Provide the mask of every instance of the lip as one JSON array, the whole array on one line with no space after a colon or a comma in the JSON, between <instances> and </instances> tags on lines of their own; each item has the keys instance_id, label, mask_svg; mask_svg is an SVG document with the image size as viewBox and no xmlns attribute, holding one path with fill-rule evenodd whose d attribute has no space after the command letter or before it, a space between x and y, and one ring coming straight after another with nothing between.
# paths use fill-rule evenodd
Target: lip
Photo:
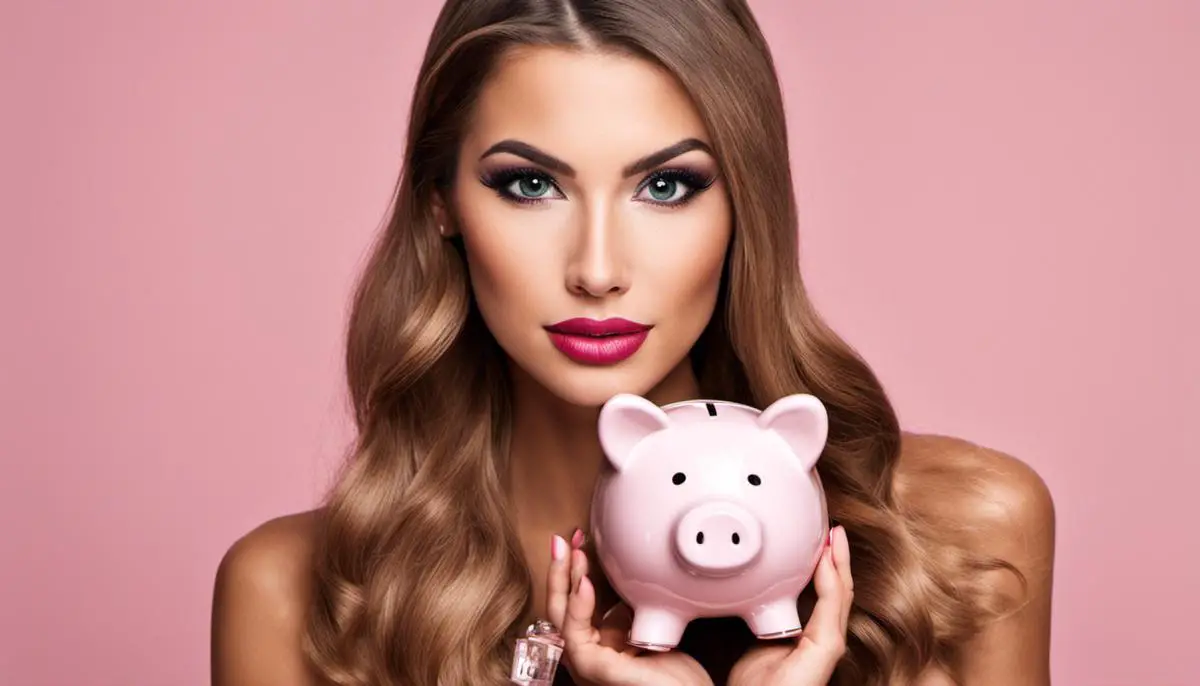
<instances>
[{"instance_id":1,"label":"lip","mask_svg":"<svg viewBox=\"0 0 1200 686\"><path fill-rule=\"evenodd\" d=\"M602 366L615 364L631 357L644 343L652 326L620 318L601 319L573 318L544 327L556 348L566 356L576 362L582 364Z\"/></svg>"},{"instance_id":2,"label":"lip","mask_svg":"<svg viewBox=\"0 0 1200 686\"><path fill-rule=\"evenodd\" d=\"M570 335L600 337L605 336L634 334L649 330L651 326L620 318L613 318L602 320L598 320L586 318L572 318L545 327L549 332Z\"/></svg>"}]
</instances>

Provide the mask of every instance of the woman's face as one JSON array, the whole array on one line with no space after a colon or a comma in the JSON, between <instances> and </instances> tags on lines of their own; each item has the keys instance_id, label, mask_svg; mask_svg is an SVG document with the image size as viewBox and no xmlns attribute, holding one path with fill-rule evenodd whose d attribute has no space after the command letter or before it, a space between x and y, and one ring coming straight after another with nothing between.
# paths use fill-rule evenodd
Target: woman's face
<instances>
[{"instance_id":1,"label":"woman's face","mask_svg":"<svg viewBox=\"0 0 1200 686\"><path fill-rule=\"evenodd\" d=\"M522 370L563 400L581 406L598 406L620 391L644 395L681 364L713 315L731 229L731 208L706 129L685 91L669 74L651 62L632 57L543 47L523 47L510 51L483 88L460 149L453 199L458 225L449 228L463 236L473 292L484 320L503 349Z\"/></svg>"}]
</instances>

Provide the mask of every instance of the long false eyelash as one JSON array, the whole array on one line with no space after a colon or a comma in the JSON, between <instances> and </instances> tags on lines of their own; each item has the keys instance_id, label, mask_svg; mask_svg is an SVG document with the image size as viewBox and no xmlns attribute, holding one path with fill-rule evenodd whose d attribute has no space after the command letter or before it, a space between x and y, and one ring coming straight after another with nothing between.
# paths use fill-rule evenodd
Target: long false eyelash
<instances>
[{"instance_id":1,"label":"long false eyelash","mask_svg":"<svg viewBox=\"0 0 1200 686\"><path fill-rule=\"evenodd\" d=\"M690 191L680 199L672 202L649 200L643 201L655 205L673 208L680 207L690 202L712 185L717 178L713 175L700 172L684 167L673 167L658 170L652 173L638 186L637 191L639 193L651 184L660 179L670 181L682 182Z\"/></svg>"},{"instance_id":2,"label":"long false eyelash","mask_svg":"<svg viewBox=\"0 0 1200 686\"><path fill-rule=\"evenodd\" d=\"M502 198L508 200L525 204L539 203L544 198L524 198L508 192L506 188L512 182L526 177L535 176L544 179L562 194L562 192L551 175L540 169L531 167L507 167L483 172L480 177L480 182L497 193Z\"/></svg>"},{"instance_id":3,"label":"long false eyelash","mask_svg":"<svg viewBox=\"0 0 1200 686\"><path fill-rule=\"evenodd\" d=\"M643 201L651 204L666 207L680 207L686 204L705 191L716 181L716 176L684 167L673 167L656 170L646 177L637 187L638 194L657 179L681 182L690 189L689 193L679 200L672 202L649 200ZM544 179L562 194L562 192L552 175L538 168L530 167L507 167L484 172L479 179L484 186L493 190L503 199L524 204L540 203L545 198L525 198L508 192L506 187L514 181L531 176L535 176Z\"/></svg>"}]
</instances>

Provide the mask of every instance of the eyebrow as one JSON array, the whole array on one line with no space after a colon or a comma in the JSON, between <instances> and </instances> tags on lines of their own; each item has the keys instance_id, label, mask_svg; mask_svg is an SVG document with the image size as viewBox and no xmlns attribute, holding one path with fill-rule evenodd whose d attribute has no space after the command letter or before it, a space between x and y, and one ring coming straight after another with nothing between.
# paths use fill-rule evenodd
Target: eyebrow
<instances>
[{"instance_id":1,"label":"eyebrow","mask_svg":"<svg viewBox=\"0 0 1200 686\"><path fill-rule=\"evenodd\" d=\"M569 164L527 143L517 140L507 139L497 143L486 150L481 156L481 160L494 154L507 153L521 157L547 168L549 170L573 178L576 172ZM641 158L623 168L623 176L628 177L648 171L672 159L692 150L702 150L715 158L710 146L695 138L688 138Z\"/></svg>"}]
</instances>

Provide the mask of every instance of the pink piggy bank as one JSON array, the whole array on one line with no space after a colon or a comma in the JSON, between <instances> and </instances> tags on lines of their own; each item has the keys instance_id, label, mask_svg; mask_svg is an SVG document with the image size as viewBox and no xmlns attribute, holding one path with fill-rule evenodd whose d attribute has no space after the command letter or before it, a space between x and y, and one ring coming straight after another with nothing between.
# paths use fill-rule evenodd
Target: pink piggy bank
<instances>
[{"instance_id":1,"label":"pink piggy bank","mask_svg":"<svg viewBox=\"0 0 1200 686\"><path fill-rule=\"evenodd\" d=\"M677 646L688 623L698 617L740 616L758 638L782 638L802 632L796 600L811 578L822 553L829 526L824 492L815 468L828 434L828 413L817 397L801 394L784 397L763 411L735 403L697 400L660 407L637 395L619 394L603 406L599 420L599 438L612 468L603 470L592 500L591 527L599 561L613 586L635 613L627 642L643 649L665 651Z\"/></svg>"}]
</instances>

